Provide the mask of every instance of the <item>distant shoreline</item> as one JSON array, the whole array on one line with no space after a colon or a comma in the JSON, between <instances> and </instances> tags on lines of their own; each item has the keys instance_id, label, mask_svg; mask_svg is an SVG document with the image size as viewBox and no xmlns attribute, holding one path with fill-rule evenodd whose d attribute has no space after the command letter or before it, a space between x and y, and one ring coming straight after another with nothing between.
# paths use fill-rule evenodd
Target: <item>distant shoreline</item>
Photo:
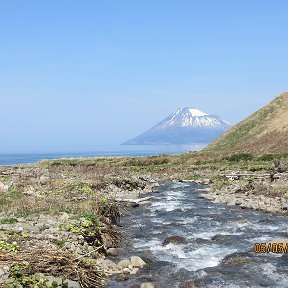
<instances>
[{"instance_id":1,"label":"distant shoreline","mask_svg":"<svg viewBox=\"0 0 288 288\"><path fill-rule=\"evenodd\" d=\"M171 155L184 153L197 150L198 151L204 148L207 144L199 144L195 144L187 145L125 145L105 146L101 146L95 147L94 151L80 152L42 152L4 153L0 153L0 166L23 164L32 164L37 162L41 160L50 160L64 158L81 158L104 157L112 157L119 156L123 157L127 156L131 156L135 157L140 156L150 156L164 154Z\"/></svg>"}]
</instances>

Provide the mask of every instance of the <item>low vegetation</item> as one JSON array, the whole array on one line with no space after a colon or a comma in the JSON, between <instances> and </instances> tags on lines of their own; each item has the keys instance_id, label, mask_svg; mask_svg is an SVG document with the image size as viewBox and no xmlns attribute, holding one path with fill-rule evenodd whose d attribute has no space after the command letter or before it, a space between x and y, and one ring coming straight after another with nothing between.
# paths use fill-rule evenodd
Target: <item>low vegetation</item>
<instances>
[{"instance_id":1,"label":"low vegetation","mask_svg":"<svg viewBox=\"0 0 288 288\"><path fill-rule=\"evenodd\" d=\"M206 148L206 151L223 153L224 152L232 153L232 151L243 152L251 152L255 154L286 152L288 143L287 132L287 125L288 113L287 109L288 101L288 92L283 93L261 109L230 129Z\"/></svg>"},{"instance_id":2,"label":"low vegetation","mask_svg":"<svg viewBox=\"0 0 288 288\"><path fill-rule=\"evenodd\" d=\"M53 267L49 274L58 275L81 282L83 287L96 287L101 286L102 273L94 267L98 258L107 253L107 247L116 247L122 239L121 228L117 226L119 222L121 213L126 213L114 198L116 191L121 191L125 193L144 190L147 185L146 177L163 180L184 179L198 180L209 176L212 182L212 186L215 190L224 189L232 183L223 175L237 170L241 171L263 173L274 169L273 160L278 159L283 163L288 157L288 153L276 153L256 154L244 152L236 153L219 153L207 152L198 153L192 152L179 155L162 155L146 157L89 158L48 160L31 166L18 166L11 169L5 167L0 169L0 181L3 188L0 194L0 224L2 228L0 240L0 264L9 263L9 277L4 287L39 287L47 288L66 287L67 283L51 283L45 277L48 267ZM56 228L78 242L84 254L80 256L74 253L67 253L67 238L63 237L53 239L52 244L54 248L43 253L35 243L32 235L24 230L18 231L13 231L12 227L32 215L49 215L53 221L67 213L69 218ZM238 182L239 189L243 192L252 190L256 195L259 191L263 194L275 197L287 197L287 184L283 183L272 188L258 181L250 182L245 180ZM40 229L46 229L44 222Z\"/></svg>"}]
</instances>

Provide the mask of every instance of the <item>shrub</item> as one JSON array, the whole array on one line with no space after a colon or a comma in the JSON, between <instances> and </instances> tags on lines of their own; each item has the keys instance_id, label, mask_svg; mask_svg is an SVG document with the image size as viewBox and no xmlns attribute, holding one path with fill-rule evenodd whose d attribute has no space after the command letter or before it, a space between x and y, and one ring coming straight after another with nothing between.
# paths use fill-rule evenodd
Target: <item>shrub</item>
<instances>
[{"instance_id":1,"label":"shrub","mask_svg":"<svg viewBox=\"0 0 288 288\"><path fill-rule=\"evenodd\" d=\"M239 154L234 154L230 156L223 158L226 160L230 162L231 162L248 161L253 159L253 155L249 153L237 153Z\"/></svg>"}]
</instances>

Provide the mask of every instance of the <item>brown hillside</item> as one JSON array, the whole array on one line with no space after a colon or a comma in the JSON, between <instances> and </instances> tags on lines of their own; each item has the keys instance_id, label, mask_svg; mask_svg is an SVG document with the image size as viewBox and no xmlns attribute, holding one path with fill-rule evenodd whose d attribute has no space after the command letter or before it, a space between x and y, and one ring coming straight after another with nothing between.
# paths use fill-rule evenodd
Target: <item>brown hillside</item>
<instances>
[{"instance_id":1,"label":"brown hillside","mask_svg":"<svg viewBox=\"0 0 288 288\"><path fill-rule=\"evenodd\" d=\"M281 152L288 152L288 92L285 92L276 98L267 105L227 131L208 146L204 151L225 152L223 151L232 152L270 153Z\"/></svg>"}]
</instances>

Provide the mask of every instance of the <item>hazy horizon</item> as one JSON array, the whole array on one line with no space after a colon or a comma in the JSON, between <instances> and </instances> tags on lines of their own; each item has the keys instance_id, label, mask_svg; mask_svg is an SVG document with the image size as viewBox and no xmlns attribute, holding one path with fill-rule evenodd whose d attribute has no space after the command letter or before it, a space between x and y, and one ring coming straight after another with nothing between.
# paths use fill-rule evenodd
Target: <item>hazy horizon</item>
<instances>
[{"instance_id":1,"label":"hazy horizon","mask_svg":"<svg viewBox=\"0 0 288 288\"><path fill-rule=\"evenodd\" d=\"M288 1L247 1L207 1L88 1L37 1L3 0L0 4L1 43L0 48L0 69L1 131L0 153L52 151L76 151L100 145L118 145L142 133L181 107L195 107L210 114L215 114L234 125L265 105L287 89L287 50L288 46L286 15Z\"/></svg>"}]
</instances>

